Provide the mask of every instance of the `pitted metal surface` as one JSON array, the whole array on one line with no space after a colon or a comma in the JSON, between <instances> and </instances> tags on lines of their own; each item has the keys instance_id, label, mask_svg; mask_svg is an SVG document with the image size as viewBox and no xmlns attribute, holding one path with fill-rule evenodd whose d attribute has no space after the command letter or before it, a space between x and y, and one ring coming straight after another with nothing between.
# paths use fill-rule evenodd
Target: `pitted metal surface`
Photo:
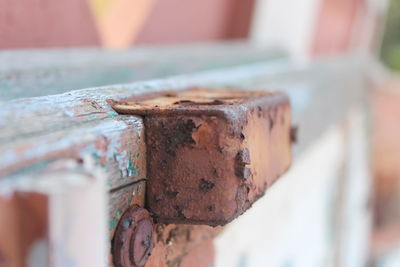
<instances>
[{"instance_id":1,"label":"pitted metal surface","mask_svg":"<svg viewBox=\"0 0 400 267\"><path fill-rule=\"evenodd\" d=\"M228 90L210 90L194 89L180 92L169 92L159 96L145 96L140 99L131 99L124 102L113 103L113 107L118 113L144 116L147 152L147 168L148 178L146 207L151 211L157 221L163 223L173 223L223 225L231 221L246 210L289 168L291 161L291 121L290 104L286 95L278 92L252 92Z\"/></svg>"}]
</instances>

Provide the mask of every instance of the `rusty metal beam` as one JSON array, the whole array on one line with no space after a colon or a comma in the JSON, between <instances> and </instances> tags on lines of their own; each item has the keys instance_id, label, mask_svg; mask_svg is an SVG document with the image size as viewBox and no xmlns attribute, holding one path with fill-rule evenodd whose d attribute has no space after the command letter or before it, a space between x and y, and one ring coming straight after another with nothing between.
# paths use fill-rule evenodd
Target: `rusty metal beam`
<instances>
[{"instance_id":1,"label":"rusty metal beam","mask_svg":"<svg viewBox=\"0 0 400 267\"><path fill-rule=\"evenodd\" d=\"M186 223L214 225L223 225L231 221L249 208L288 168L291 162L291 123L290 104L286 95L278 92L249 92L229 90L219 90L193 89L187 91L169 92L143 99L132 99L125 102L113 103L113 108L121 114L144 115L144 123L146 135L148 180L147 187L147 207L160 223Z\"/></svg>"}]
</instances>

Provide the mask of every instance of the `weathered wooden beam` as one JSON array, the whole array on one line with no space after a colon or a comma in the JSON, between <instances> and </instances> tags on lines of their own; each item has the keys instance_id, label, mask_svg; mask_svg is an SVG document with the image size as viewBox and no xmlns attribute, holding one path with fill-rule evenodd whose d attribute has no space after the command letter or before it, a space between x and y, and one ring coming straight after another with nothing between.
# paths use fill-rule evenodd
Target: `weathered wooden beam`
<instances>
[{"instance_id":1,"label":"weathered wooden beam","mask_svg":"<svg viewBox=\"0 0 400 267\"><path fill-rule=\"evenodd\" d=\"M72 91L64 94L14 100L3 103L0 108L0 143L9 142L32 135L36 135L56 131L65 130L82 125L84 123L115 117L117 114L106 101L109 99L117 100L144 93L157 92L165 90L179 90L202 85L215 87L229 85L236 86L252 84L262 77L286 72L289 64L286 60L278 62L274 61L226 68L219 70L202 72L190 75L185 75L156 80L152 80L140 82ZM29 125L24 123L29 120Z\"/></svg>"},{"instance_id":2,"label":"weathered wooden beam","mask_svg":"<svg viewBox=\"0 0 400 267\"><path fill-rule=\"evenodd\" d=\"M0 101L4 101L24 97L41 96L66 92L74 89L94 87L110 84L118 84L184 74L206 70L229 67L260 62L279 60L285 57L282 53L261 47L253 46L246 42L222 42L206 44L175 45L171 46L137 47L131 50L117 51L109 51L95 48L7 51L0 51Z\"/></svg>"},{"instance_id":3,"label":"weathered wooden beam","mask_svg":"<svg viewBox=\"0 0 400 267\"><path fill-rule=\"evenodd\" d=\"M144 207L145 203L146 181L145 179L141 179L143 180L136 181L132 184L123 186L122 188L116 188L110 191L109 196L109 202L108 211L109 217L108 221L109 225L108 227L110 239L113 237L116 228L121 217L126 210L132 205L138 205Z\"/></svg>"},{"instance_id":4,"label":"weathered wooden beam","mask_svg":"<svg viewBox=\"0 0 400 267\"><path fill-rule=\"evenodd\" d=\"M59 131L35 136L29 136L18 139L14 142L4 143L0 144L2 154L0 158L0 177L4 177L15 172L28 172L45 166L55 160L67 158L72 158L79 160L89 155L94 159L96 164L103 168L107 176L107 183L110 189L125 185L146 177L144 135L144 131L141 119L134 117L123 117L121 118L109 118L96 122L91 122L84 124L79 127L72 127L63 131Z\"/></svg>"},{"instance_id":5,"label":"weathered wooden beam","mask_svg":"<svg viewBox=\"0 0 400 267\"><path fill-rule=\"evenodd\" d=\"M167 90L179 90L191 87L202 86L215 88L224 87L244 88L254 90L278 89L288 93L293 105L295 123L305 123L307 132L301 132L302 137L298 145L302 148L316 136L320 134L323 128L342 117L346 112L349 105L360 98L362 85L365 81L362 62L356 57L347 57L339 59L316 62L308 66L297 65L284 60L259 63L203 72L194 74L140 82L129 84L79 90L57 95L16 100L3 103L0 109L0 144L9 143L35 135L48 134L57 131L62 131L77 127L89 122L99 123L100 121L117 115L107 102L107 98L117 100L145 93ZM319 117L321 113L326 115L323 120ZM29 121L29 125L25 122Z\"/></svg>"}]
</instances>

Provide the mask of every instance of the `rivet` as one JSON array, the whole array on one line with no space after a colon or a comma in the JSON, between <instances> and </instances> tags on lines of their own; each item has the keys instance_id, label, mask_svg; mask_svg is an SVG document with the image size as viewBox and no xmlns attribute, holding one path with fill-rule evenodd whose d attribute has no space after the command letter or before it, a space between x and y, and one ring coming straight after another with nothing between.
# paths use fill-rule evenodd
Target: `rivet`
<instances>
[{"instance_id":1,"label":"rivet","mask_svg":"<svg viewBox=\"0 0 400 267\"><path fill-rule=\"evenodd\" d=\"M145 209L137 205L133 205L122 216L116 230L112 243L112 248L113 262L115 266L136 267L144 266L154 246L153 235L154 228L152 220L148 211Z\"/></svg>"}]
</instances>

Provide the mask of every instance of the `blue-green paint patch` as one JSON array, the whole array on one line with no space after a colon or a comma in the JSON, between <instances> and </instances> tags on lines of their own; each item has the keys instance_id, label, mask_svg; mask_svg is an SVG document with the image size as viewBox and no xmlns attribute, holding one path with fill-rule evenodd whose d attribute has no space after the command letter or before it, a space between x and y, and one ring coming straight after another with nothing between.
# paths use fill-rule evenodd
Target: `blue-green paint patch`
<instances>
[{"instance_id":1,"label":"blue-green paint patch","mask_svg":"<svg viewBox=\"0 0 400 267\"><path fill-rule=\"evenodd\" d=\"M18 170L12 173L11 176L14 175L21 175L21 174L33 172L38 171L42 169L47 166L50 162L51 161L44 160L29 166L21 168Z\"/></svg>"},{"instance_id":2,"label":"blue-green paint patch","mask_svg":"<svg viewBox=\"0 0 400 267\"><path fill-rule=\"evenodd\" d=\"M113 117L118 116L118 113L114 111L110 111L109 113L108 111L108 117Z\"/></svg>"},{"instance_id":3,"label":"blue-green paint patch","mask_svg":"<svg viewBox=\"0 0 400 267\"><path fill-rule=\"evenodd\" d=\"M113 218L110 220L109 225L109 230L112 230L116 228L119 218L122 213L122 210L121 209L117 209L114 214Z\"/></svg>"},{"instance_id":4,"label":"blue-green paint patch","mask_svg":"<svg viewBox=\"0 0 400 267\"><path fill-rule=\"evenodd\" d=\"M133 200L134 196L134 194L131 194L127 202L127 205L130 206Z\"/></svg>"},{"instance_id":5,"label":"blue-green paint patch","mask_svg":"<svg viewBox=\"0 0 400 267\"><path fill-rule=\"evenodd\" d=\"M96 119L96 115L94 114L89 114L88 116L88 120L89 119L91 120Z\"/></svg>"},{"instance_id":6,"label":"blue-green paint patch","mask_svg":"<svg viewBox=\"0 0 400 267\"><path fill-rule=\"evenodd\" d=\"M138 168L135 166L133 162L131 152L130 154L127 168L127 172L128 176L137 176L138 172Z\"/></svg>"},{"instance_id":7,"label":"blue-green paint patch","mask_svg":"<svg viewBox=\"0 0 400 267\"><path fill-rule=\"evenodd\" d=\"M92 152L91 154L92 156L95 160L96 167L97 166L101 165L99 166L104 167L105 167L106 163L104 162L103 164L101 161L101 154L100 156L97 152Z\"/></svg>"},{"instance_id":8,"label":"blue-green paint patch","mask_svg":"<svg viewBox=\"0 0 400 267\"><path fill-rule=\"evenodd\" d=\"M99 155L95 152L93 152L92 155L93 158L98 161L100 159L100 155Z\"/></svg>"}]
</instances>

